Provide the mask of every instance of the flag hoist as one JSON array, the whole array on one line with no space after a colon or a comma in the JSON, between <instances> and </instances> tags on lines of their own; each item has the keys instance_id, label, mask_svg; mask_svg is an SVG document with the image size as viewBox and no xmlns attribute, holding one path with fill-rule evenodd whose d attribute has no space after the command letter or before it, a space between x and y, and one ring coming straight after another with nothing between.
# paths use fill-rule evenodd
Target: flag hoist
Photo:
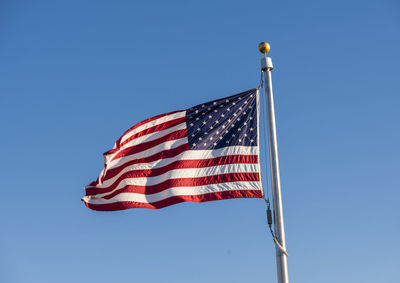
<instances>
[{"instance_id":1,"label":"flag hoist","mask_svg":"<svg viewBox=\"0 0 400 283\"><path fill-rule=\"evenodd\" d=\"M261 61L261 71L265 76L260 87L230 96L203 103L184 110L174 111L149 118L131 127L117 140L113 148L104 153L104 167L97 179L85 187L86 194L82 199L87 207L94 210L109 211L137 208L157 209L183 202L203 202L235 198L266 198L268 222L276 247L278 283L288 283L287 257L283 219L274 108L271 77L272 59L266 56L270 48L268 43L264 42L259 45L259 49L264 55ZM259 136L260 113L259 90L263 84L265 88L267 119L274 218L274 233L272 227L272 217L268 198L263 192L260 175Z\"/></svg>"},{"instance_id":2,"label":"flag hoist","mask_svg":"<svg viewBox=\"0 0 400 283\"><path fill-rule=\"evenodd\" d=\"M259 51L265 55L261 60L261 70L264 74L267 115L268 137L269 144L271 179L273 200L274 222L275 233L274 238L276 245L276 250L277 272L278 283L289 283L288 276L287 258L285 237L281 191L279 167L277 142L276 131L275 115L271 73L273 67L271 58L266 56L270 49L270 45L266 42L259 43Z\"/></svg>"}]
</instances>

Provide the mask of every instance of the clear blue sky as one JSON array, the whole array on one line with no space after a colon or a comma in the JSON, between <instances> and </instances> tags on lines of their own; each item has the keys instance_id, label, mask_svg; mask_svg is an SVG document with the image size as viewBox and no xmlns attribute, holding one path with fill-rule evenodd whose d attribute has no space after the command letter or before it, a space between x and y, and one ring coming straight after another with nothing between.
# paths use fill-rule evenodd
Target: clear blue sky
<instances>
[{"instance_id":1,"label":"clear blue sky","mask_svg":"<svg viewBox=\"0 0 400 283\"><path fill-rule=\"evenodd\" d=\"M399 259L400 215L399 209L400 187L399 73L400 57L400 5L397 1L70 1L0 1L0 110L2 156L0 164L2 203L0 207L0 283L103 282L173 282L276 282L276 270L274 245L266 229L265 204L261 199L242 199L212 202L201 204L183 203L160 210L139 209L106 213L91 211L80 201L85 185L96 178L103 165L102 155L126 129L143 119L256 87L260 78L258 44L265 39L271 43L270 55L274 61L273 81L275 96L284 210L291 283L375 282L400 283Z\"/></svg>"}]
</instances>

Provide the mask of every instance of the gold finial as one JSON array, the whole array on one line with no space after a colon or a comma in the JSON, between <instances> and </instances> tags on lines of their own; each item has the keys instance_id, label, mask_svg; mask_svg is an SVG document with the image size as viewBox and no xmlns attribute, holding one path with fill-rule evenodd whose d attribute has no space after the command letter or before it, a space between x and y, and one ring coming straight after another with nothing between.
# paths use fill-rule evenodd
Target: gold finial
<instances>
[{"instance_id":1,"label":"gold finial","mask_svg":"<svg viewBox=\"0 0 400 283\"><path fill-rule=\"evenodd\" d=\"M265 42L261 42L258 46L259 51L265 55L270 51L270 47L269 43Z\"/></svg>"}]
</instances>

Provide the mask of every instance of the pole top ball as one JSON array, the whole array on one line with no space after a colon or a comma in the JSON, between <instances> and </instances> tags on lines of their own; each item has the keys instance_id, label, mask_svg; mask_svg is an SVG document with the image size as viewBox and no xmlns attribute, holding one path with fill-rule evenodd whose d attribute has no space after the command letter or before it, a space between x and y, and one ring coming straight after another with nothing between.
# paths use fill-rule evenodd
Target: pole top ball
<instances>
[{"instance_id":1,"label":"pole top ball","mask_svg":"<svg viewBox=\"0 0 400 283\"><path fill-rule=\"evenodd\" d=\"M270 47L269 43L265 42L261 42L258 46L259 51L265 55L270 51Z\"/></svg>"}]
</instances>

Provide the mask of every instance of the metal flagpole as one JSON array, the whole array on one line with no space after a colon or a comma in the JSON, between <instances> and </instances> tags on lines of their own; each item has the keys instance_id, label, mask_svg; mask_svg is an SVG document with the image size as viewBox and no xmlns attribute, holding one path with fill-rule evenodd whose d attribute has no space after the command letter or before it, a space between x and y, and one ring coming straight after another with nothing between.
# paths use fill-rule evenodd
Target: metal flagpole
<instances>
[{"instance_id":1,"label":"metal flagpole","mask_svg":"<svg viewBox=\"0 0 400 283\"><path fill-rule=\"evenodd\" d=\"M266 42L262 42L259 46L259 51L265 55L261 60L261 69L264 74L267 115L267 119L269 143L271 178L273 202L275 236L277 241L276 250L277 272L278 283L289 283L288 275L287 258L285 237L281 192L279 167L277 141L276 134L275 116L271 72L273 67L271 58L266 56L270 49L270 45ZM279 243L281 247L278 244Z\"/></svg>"}]
</instances>

